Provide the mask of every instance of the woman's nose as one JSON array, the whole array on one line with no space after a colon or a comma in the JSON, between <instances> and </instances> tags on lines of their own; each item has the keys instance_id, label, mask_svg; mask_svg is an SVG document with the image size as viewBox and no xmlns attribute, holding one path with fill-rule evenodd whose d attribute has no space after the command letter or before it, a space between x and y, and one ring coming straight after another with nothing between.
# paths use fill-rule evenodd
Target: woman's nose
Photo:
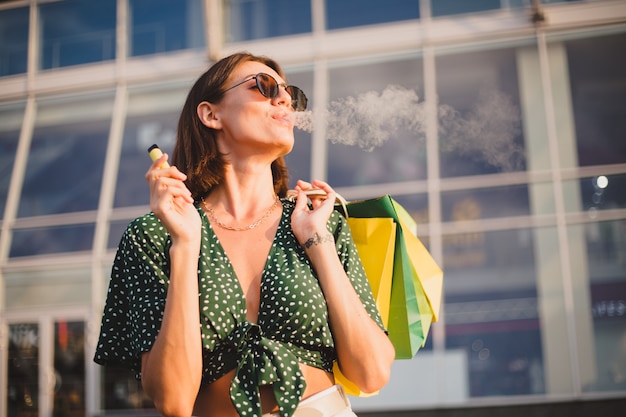
<instances>
[{"instance_id":1,"label":"woman's nose","mask_svg":"<svg viewBox=\"0 0 626 417\"><path fill-rule=\"evenodd\" d=\"M277 95L274 99L274 104L279 105L285 105L289 107L291 107L291 100L292 100L291 96L287 91L285 87L281 86L279 86Z\"/></svg>"}]
</instances>

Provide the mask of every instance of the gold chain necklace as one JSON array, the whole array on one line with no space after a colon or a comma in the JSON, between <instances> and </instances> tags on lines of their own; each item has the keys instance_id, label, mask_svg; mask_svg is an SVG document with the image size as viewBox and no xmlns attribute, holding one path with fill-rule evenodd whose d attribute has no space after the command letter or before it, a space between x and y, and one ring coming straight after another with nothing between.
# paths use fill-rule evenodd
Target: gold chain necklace
<instances>
[{"instance_id":1,"label":"gold chain necklace","mask_svg":"<svg viewBox=\"0 0 626 417\"><path fill-rule=\"evenodd\" d=\"M279 198L276 194L274 204L270 208L260 219L253 223L247 226L243 227L237 227L229 226L220 221L216 216L214 210L207 206L206 201L202 198L202 203L204 207L212 221L222 228L227 230L236 231L245 231L253 229L259 225L267 219L280 202Z\"/></svg>"}]
</instances>

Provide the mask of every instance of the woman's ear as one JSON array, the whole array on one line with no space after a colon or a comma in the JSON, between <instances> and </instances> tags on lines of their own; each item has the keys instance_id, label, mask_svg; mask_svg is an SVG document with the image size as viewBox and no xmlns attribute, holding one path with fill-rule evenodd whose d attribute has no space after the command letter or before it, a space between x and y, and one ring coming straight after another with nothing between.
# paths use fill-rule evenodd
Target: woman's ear
<instances>
[{"instance_id":1,"label":"woman's ear","mask_svg":"<svg viewBox=\"0 0 626 417\"><path fill-rule=\"evenodd\" d=\"M201 123L210 128L215 129L221 129L221 122L219 118L216 113L215 105L206 101L202 101L197 107L197 114Z\"/></svg>"}]
</instances>

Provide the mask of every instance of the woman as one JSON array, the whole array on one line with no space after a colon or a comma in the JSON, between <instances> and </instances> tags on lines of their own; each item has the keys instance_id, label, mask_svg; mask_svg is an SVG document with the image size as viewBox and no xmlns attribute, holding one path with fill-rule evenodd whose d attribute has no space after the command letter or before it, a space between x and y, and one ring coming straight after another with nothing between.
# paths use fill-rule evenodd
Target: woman
<instances>
[{"instance_id":1,"label":"woman","mask_svg":"<svg viewBox=\"0 0 626 417\"><path fill-rule=\"evenodd\" d=\"M335 192L325 181L297 182L295 203L286 197L288 187L283 157L294 145L292 112L306 108L306 96L296 87L286 85L281 68L271 59L240 53L222 59L200 77L190 91L181 114L171 168L167 164L167 154L155 161L147 172L152 212L132 222L124 234L114 263L95 361L126 366L137 371L144 389L164 416L218 417L271 415L290 416L338 416L354 415L341 390L334 384L333 364L336 360L343 374L365 392L377 391L386 384L395 353L382 325L344 217L334 210ZM319 187L328 197L308 203L305 190Z\"/></svg>"}]
</instances>

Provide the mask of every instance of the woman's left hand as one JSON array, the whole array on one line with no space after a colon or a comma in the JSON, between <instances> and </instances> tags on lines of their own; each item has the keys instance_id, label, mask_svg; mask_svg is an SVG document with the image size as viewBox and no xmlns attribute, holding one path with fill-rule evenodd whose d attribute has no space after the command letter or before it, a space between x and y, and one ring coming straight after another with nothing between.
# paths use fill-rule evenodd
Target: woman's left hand
<instances>
[{"instance_id":1,"label":"woman's left hand","mask_svg":"<svg viewBox=\"0 0 626 417\"><path fill-rule=\"evenodd\" d=\"M329 233L327 229L327 223L331 214L334 209L336 194L332 188L326 182L315 180L311 183L299 180L296 185L295 189L298 193L295 207L291 217L291 221L292 229L298 241L302 244L313 238L320 237L324 237ZM325 192L326 196L313 196L309 197L303 192L312 188L320 189ZM310 197L311 207L307 204Z\"/></svg>"}]
</instances>

